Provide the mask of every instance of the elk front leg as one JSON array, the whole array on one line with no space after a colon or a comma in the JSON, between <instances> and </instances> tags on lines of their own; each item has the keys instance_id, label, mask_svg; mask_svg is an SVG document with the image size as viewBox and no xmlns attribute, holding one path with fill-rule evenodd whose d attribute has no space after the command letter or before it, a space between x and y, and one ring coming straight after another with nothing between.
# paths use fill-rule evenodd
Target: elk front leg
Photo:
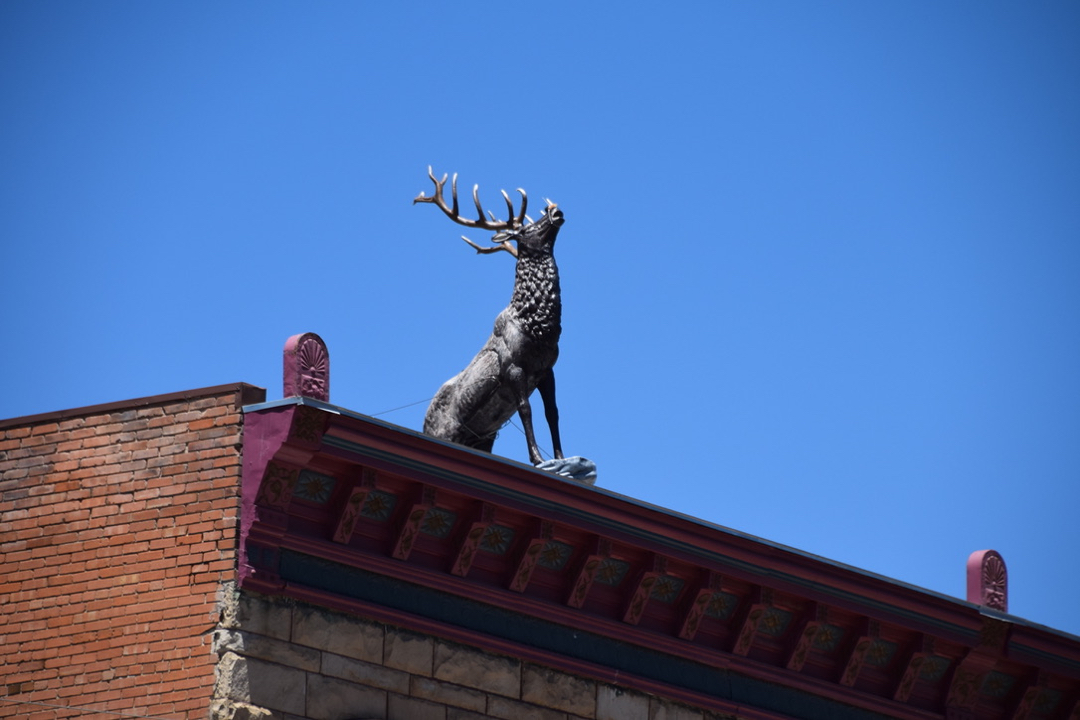
<instances>
[{"instance_id":1,"label":"elk front leg","mask_svg":"<svg viewBox=\"0 0 1080 720\"><path fill-rule=\"evenodd\" d=\"M508 372L508 377L518 399L517 411L522 423L526 437L530 461L534 466L544 462L535 439L528 388L525 386L523 370L517 366L511 366Z\"/></svg>"},{"instance_id":2,"label":"elk front leg","mask_svg":"<svg viewBox=\"0 0 1080 720\"><path fill-rule=\"evenodd\" d=\"M555 395L555 380L553 370L549 369L537 386L544 404L545 416L552 437L554 459L563 459L559 430L559 417Z\"/></svg>"}]
</instances>

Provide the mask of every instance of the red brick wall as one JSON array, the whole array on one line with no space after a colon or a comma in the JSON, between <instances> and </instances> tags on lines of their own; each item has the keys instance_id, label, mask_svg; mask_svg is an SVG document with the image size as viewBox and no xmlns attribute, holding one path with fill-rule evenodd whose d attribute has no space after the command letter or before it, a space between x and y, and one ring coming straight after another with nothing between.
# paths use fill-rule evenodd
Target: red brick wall
<instances>
[{"instance_id":1,"label":"red brick wall","mask_svg":"<svg viewBox=\"0 0 1080 720\"><path fill-rule=\"evenodd\" d=\"M221 582L234 578L241 463L241 404L261 400L257 387L230 385L94 408L0 422L0 679L0 718L33 718L38 720L123 714L185 719L205 718L214 683L214 664L209 635L216 622L216 595Z\"/></svg>"}]
</instances>

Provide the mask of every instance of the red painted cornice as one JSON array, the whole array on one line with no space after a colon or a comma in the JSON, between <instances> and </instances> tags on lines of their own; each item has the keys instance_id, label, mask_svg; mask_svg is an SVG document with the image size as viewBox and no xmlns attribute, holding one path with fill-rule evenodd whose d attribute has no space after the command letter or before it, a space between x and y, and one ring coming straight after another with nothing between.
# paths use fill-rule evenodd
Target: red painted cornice
<instances>
[{"instance_id":1,"label":"red painted cornice","mask_svg":"<svg viewBox=\"0 0 1080 720\"><path fill-rule=\"evenodd\" d=\"M612 671L602 663L501 638L497 630L459 626L420 605L406 609L347 590L352 572L457 599L463 609L486 606L609 642L744 678L749 688L756 681L890 717L941 717L945 711L970 717L1067 718L1080 698L1080 640L976 605L921 589L477 451L443 442L317 401L297 398L246 408L240 580L245 588L313 601L525 657L611 681ZM664 692L707 707L752 716L747 706L688 683L686 688L639 673L614 672L623 682L648 692ZM559 569L532 570L540 548L570 556ZM303 567L318 560L340 577L321 580ZM782 717L785 713L758 706L755 717ZM489 538L508 538L504 547Z\"/></svg>"}]
</instances>

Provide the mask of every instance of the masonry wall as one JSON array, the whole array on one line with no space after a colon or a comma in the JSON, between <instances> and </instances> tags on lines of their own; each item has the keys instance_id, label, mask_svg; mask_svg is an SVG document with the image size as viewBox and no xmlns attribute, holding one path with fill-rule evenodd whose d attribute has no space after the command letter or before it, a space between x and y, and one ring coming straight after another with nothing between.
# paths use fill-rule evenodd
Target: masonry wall
<instances>
[{"instance_id":1,"label":"masonry wall","mask_svg":"<svg viewBox=\"0 0 1080 720\"><path fill-rule=\"evenodd\" d=\"M215 635L214 650L220 657L211 716L213 720L482 720L493 718L508 720L721 720L720 716L677 703L452 642L295 601L229 589L223 594L222 621Z\"/></svg>"},{"instance_id":2,"label":"masonry wall","mask_svg":"<svg viewBox=\"0 0 1080 720\"><path fill-rule=\"evenodd\" d=\"M56 719L131 715L190 720L206 718L214 681L215 658L210 647L219 587L234 577L241 462L242 403L262 400L259 389L243 385L232 385L81 410L0 422L0 648L0 718Z\"/></svg>"}]
</instances>

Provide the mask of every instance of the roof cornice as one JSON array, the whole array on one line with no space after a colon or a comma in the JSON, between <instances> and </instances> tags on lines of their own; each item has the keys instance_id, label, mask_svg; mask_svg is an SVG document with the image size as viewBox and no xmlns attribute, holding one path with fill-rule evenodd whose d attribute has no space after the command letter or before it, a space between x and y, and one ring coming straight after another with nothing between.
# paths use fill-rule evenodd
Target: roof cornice
<instances>
[{"instance_id":1,"label":"roof cornice","mask_svg":"<svg viewBox=\"0 0 1080 720\"><path fill-rule=\"evenodd\" d=\"M240 576L245 588L306 598L368 614L388 613L387 622L437 625L460 640L491 645L501 631L483 627L483 614L474 604L513 613L524 622L586 633L598 639L761 682L779 684L820 699L894 717L927 717L949 705L990 718L1030 696L1066 708L1080 689L1080 639L960 600L928 591L484 453L447 443L312 399L292 399L246 407L244 501ZM465 628L437 620L435 610L392 608L395 591L366 599L323 580L311 570L323 561L343 578L358 572L468 603L477 625ZM561 567L533 572L540 548L570 555ZM323 495L304 494L312 476L332 488ZM578 656L598 676L605 664ZM481 546L497 530L507 542ZM701 704L701 688L681 688ZM719 698L716 707L731 712L731 699ZM424 527L433 517L452 529ZM833 645L820 639L830 633L841 638ZM363 513L376 498L381 511ZM980 687L964 694L974 677ZM719 600L733 607L715 612ZM641 688L658 680L640 677ZM598 579L601 565L612 577ZM928 662L941 672L920 670Z\"/></svg>"}]
</instances>

